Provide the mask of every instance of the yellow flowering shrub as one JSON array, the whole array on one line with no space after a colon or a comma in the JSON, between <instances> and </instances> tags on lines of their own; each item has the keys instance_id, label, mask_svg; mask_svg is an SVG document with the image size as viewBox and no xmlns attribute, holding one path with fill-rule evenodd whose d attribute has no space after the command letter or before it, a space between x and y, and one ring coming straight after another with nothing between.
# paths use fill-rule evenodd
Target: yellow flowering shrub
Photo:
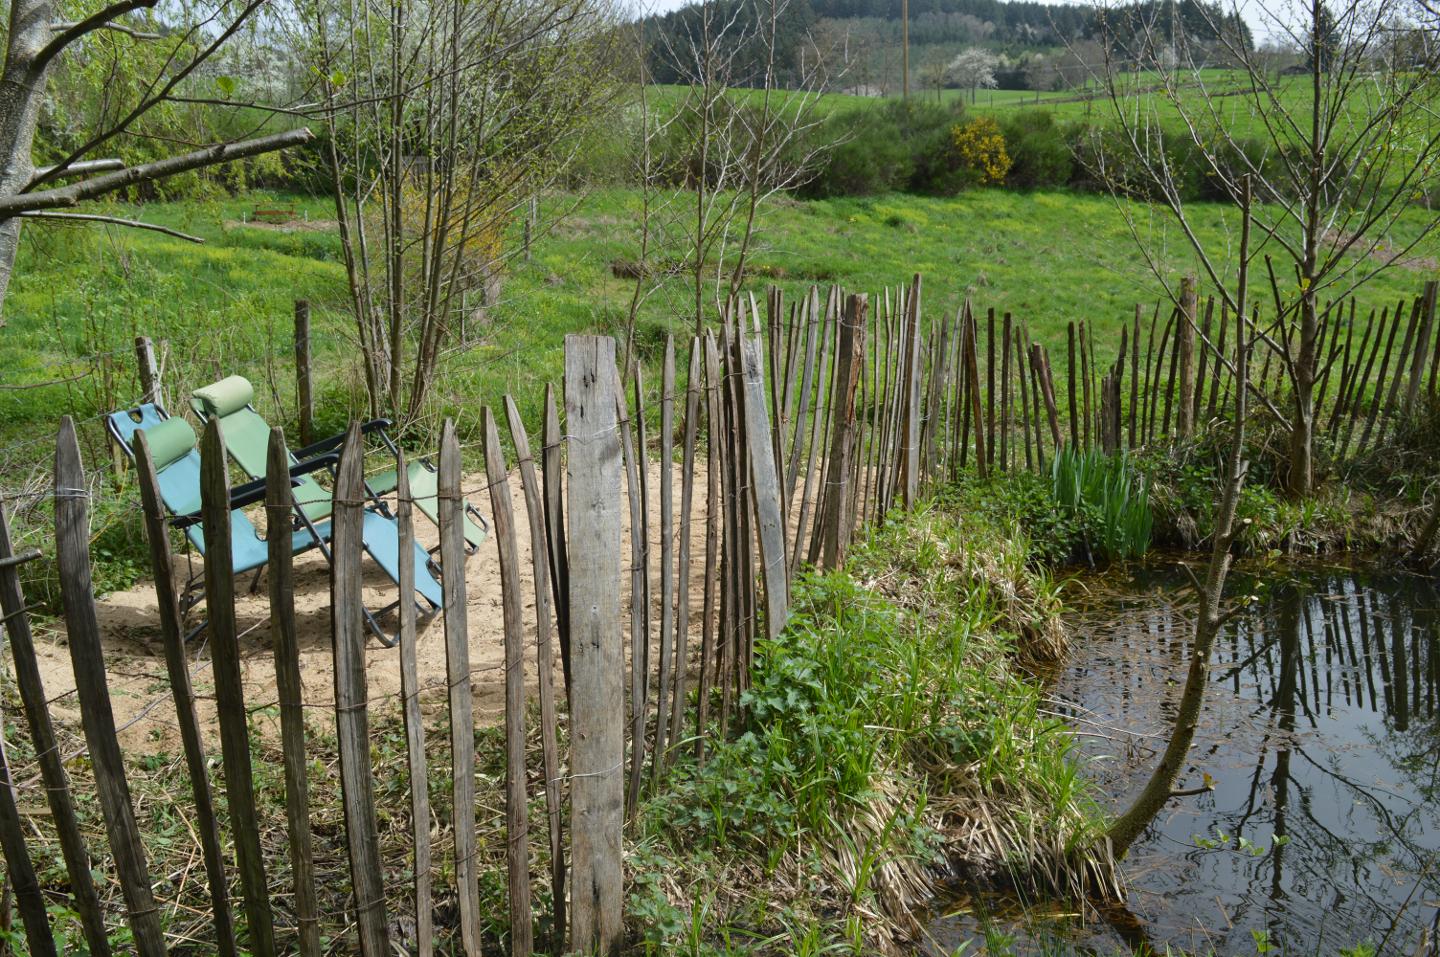
<instances>
[{"instance_id":1,"label":"yellow flowering shrub","mask_svg":"<svg viewBox=\"0 0 1440 957\"><path fill-rule=\"evenodd\" d=\"M958 165L970 174L969 179L975 185L1002 184L1013 163L1007 151L1003 134L996 120L990 117L979 117L968 122L954 126L951 131L951 139Z\"/></svg>"}]
</instances>

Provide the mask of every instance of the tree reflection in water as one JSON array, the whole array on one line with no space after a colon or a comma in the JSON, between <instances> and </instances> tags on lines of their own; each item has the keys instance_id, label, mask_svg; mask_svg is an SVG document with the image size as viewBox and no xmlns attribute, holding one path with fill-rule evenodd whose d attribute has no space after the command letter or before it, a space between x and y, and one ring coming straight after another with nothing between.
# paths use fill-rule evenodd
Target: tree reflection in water
<instances>
[{"instance_id":1,"label":"tree reflection in water","mask_svg":"<svg viewBox=\"0 0 1440 957\"><path fill-rule=\"evenodd\" d=\"M1275 572L1237 573L1230 593L1258 596L1218 642L1211 688L1182 784L1192 785L1209 773L1215 791L1172 802L1132 850L1125 868L1132 894L1127 906L1141 927L1068 926L1049 929L1080 944L1136 944L1254 955L1257 930L1291 953L1331 952L1367 940L1390 953L1410 953L1440 906L1440 728L1436 689L1440 679L1440 595L1432 582L1412 577L1330 570ZM1176 567L1148 568L1081 612L1074 634L1072 661L1054 681L1053 697L1084 734L1079 745L1108 808L1123 807L1144 782L1173 713L1170 703L1183 679L1191 628L1185 576ZM959 945L975 925L962 919L934 929L944 946Z\"/></svg>"}]
</instances>

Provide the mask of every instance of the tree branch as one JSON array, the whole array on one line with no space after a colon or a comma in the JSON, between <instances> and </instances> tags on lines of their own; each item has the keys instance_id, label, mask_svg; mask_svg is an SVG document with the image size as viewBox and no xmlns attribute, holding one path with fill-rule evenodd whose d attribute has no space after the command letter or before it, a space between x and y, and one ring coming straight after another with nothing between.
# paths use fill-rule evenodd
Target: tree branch
<instances>
[{"instance_id":1,"label":"tree branch","mask_svg":"<svg viewBox=\"0 0 1440 957\"><path fill-rule=\"evenodd\" d=\"M32 182L42 178L83 176L101 172L107 172L124 169L125 165L124 161L118 158L105 158L78 162L71 164L63 170L57 171L55 166L37 167L32 174Z\"/></svg>"},{"instance_id":2,"label":"tree branch","mask_svg":"<svg viewBox=\"0 0 1440 957\"><path fill-rule=\"evenodd\" d=\"M303 144L314 138L310 130L304 128L230 144L219 144L189 153L127 168L81 181L68 186L0 198L0 220L31 211L68 207L138 182L162 178L193 170Z\"/></svg>"},{"instance_id":3,"label":"tree branch","mask_svg":"<svg viewBox=\"0 0 1440 957\"><path fill-rule=\"evenodd\" d=\"M159 0L121 0L84 19L71 24L62 24L58 26L59 32L41 51L36 60L36 67L43 67L66 47L85 35L98 29L107 28L122 29L113 25L111 21L120 16L138 9L153 8ZM123 32L128 32L130 28L123 28Z\"/></svg>"},{"instance_id":4,"label":"tree branch","mask_svg":"<svg viewBox=\"0 0 1440 957\"><path fill-rule=\"evenodd\" d=\"M24 218L103 223L159 232L180 239L197 244L202 244L206 241L202 238L184 233L161 225L123 218L96 214L67 213L44 210L23 212L18 215Z\"/></svg>"},{"instance_id":5,"label":"tree branch","mask_svg":"<svg viewBox=\"0 0 1440 957\"><path fill-rule=\"evenodd\" d=\"M141 30L119 23L108 22L99 24L91 29L103 29L121 33L138 40L156 40L163 39L163 34ZM80 24L73 22L52 24L51 30L61 34L75 28Z\"/></svg>"}]
</instances>

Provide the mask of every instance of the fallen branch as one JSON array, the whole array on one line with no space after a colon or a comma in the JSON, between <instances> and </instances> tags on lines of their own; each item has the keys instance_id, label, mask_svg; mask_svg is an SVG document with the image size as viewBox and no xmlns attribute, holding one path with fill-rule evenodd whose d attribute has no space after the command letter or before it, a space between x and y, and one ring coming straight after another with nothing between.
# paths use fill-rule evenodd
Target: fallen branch
<instances>
[{"instance_id":1,"label":"fallen branch","mask_svg":"<svg viewBox=\"0 0 1440 957\"><path fill-rule=\"evenodd\" d=\"M122 226L158 232L193 243L202 244L206 241L202 238L184 233L165 226L117 217L95 214L67 213L45 210L21 212L20 217L27 218L68 221L95 222Z\"/></svg>"}]
</instances>

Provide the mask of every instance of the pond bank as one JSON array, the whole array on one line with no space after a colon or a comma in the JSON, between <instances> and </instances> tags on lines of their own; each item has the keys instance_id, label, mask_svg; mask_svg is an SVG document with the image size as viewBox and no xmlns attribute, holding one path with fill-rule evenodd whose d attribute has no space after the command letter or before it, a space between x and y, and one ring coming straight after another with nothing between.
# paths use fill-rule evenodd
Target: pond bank
<instances>
[{"instance_id":1,"label":"pond bank","mask_svg":"<svg viewBox=\"0 0 1440 957\"><path fill-rule=\"evenodd\" d=\"M1036 894L1084 894L1114 887L1113 865L1096 845L1100 816L1070 754L1072 742L1061 721L1046 713L1038 687L1021 664L1053 660L1065 649L1057 596L1049 580L1026 567L1026 545L982 517L934 508L887 525L853 553L845 570L800 581L795 615L782 638L759 649L746 726L731 741L711 750L703 767L688 757L641 810L632 853L631 916L640 952L809 954L836 947L848 953L902 952L925 934L920 919L943 878L958 871L985 881L1002 880Z\"/></svg>"}]
</instances>

